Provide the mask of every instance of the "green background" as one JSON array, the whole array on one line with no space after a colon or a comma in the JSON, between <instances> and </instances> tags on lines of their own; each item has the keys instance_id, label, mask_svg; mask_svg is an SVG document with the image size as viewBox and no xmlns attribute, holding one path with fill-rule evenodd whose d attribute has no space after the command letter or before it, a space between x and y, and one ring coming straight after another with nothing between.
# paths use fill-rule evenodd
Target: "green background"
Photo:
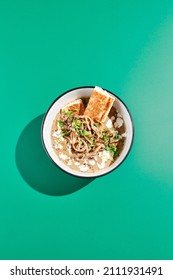
<instances>
[{"instance_id":1,"label":"green background","mask_svg":"<svg viewBox=\"0 0 173 280\"><path fill-rule=\"evenodd\" d=\"M173 259L173 73L173 1L135 0L80 1L30 0L0 0L0 60L1 124L0 152L1 160L0 183L0 259ZM67 89L85 85L97 85L116 93L129 106L135 125L135 137L132 150L123 164L112 173L94 180L77 179L59 171L47 157L41 145L40 136L40 127L43 115L53 100Z\"/></svg>"}]
</instances>

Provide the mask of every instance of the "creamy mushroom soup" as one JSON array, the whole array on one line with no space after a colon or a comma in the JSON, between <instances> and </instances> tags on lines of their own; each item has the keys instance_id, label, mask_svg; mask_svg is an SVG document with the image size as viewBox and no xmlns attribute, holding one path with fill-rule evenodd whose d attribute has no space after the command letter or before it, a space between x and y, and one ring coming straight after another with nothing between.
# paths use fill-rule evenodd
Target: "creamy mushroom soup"
<instances>
[{"instance_id":1,"label":"creamy mushroom soup","mask_svg":"<svg viewBox=\"0 0 173 280\"><path fill-rule=\"evenodd\" d=\"M83 172L88 172L92 173L110 166L119 156L123 148L126 137L126 131L123 118L114 106L112 106L104 122L94 120L84 113L89 100L88 98L83 98L79 100L75 100L61 109L57 114L53 122L51 133L52 145L57 156L61 161L72 169Z\"/></svg>"}]
</instances>

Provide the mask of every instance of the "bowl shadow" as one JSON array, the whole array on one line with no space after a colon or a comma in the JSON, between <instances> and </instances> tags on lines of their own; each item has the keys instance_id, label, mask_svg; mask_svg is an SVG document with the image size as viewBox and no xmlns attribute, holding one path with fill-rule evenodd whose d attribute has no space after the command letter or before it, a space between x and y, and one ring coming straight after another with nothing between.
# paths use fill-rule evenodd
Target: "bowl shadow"
<instances>
[{"instance_id":1,"label":"bowl shadow","mask_svg":"<svg viewBox=\"0 0 173 280\"><path fill-rule=\"evenodd\" d=\"M75 177L66 173L61 170L50 160L46 154L42 145L41 138L41 126L44 114L42 114L35 118L29 123L26 126L23 130L18 139L15 152L16 164L19 171L24 180L34 189L39 192L45 194L55 196L61 196L73 193L79 190L84 187L90 183L95 179L91 178L81 178Z\"/></svg>"}]
</instances>

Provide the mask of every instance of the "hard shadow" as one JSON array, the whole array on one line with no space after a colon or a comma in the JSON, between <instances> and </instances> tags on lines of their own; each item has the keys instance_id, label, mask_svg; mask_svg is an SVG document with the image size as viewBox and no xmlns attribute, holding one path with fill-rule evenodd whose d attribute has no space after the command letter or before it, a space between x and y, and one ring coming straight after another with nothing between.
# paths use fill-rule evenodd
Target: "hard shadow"
<instances>
[{"instance_id":1,"label":"hard shadow","mask_svg":"<svg viewBox=\"0 0 173 280\"><path fill-rule=\"evenodd\" d=\"M16 148L16 164L19 171L24 180L34 189L44 194L55 196L60 196L69 194L77 191L84 187L93 181L95 179L85 178L80 178L69 175L62 171L53 163L51 161L46 154L42 145L41 138L41 125L44 114L42 114L34 119L25 127L20 136L17 143Z\"/></svg>"}]
</instances>

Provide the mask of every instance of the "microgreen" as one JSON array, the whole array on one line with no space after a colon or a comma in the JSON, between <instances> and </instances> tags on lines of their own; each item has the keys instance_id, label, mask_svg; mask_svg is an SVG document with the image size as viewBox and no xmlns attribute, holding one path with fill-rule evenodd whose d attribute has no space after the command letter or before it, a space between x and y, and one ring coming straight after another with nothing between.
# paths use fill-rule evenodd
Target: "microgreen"
<instances>
[{"instance_id":1,"label":"microgreen","mask_svg":"<svg viewBox=\"0 0 173 280\"><path fill-rule=\"evenodd\" d=\"M117 139L119 138L118 131L115 131L115 135L114 138Z\"/></svg>"},{"instance_id":2,"label":"microgreen","mask_svg":"<svg viewBox=\"0 0 173 280\"><path fill-rule=\"evenodd\" d=\"M90 136L90 134L87 130L83 130L82 133L83 136Z\"/></svg>"},{"instance_id":3,"label":"microgreen","mask_svg":"<svg viewBox=\"0 0 173 280\"><path fill-rule=\"evenodd\" d=\"M108 136L107 138L107 135L104 131L103 134L103 139L104 143L108 142L109 138Z\"/></svg>"},{"instance_id":4,"label":"microgreen","mask_svg":"<svg viewBox=\"0 0 173 280\"><path fill-rule=\"evenodd\" d=\"M82 123L81 122L77 120L75 124L77 125L75 126L81 127L82 125Z\"/></svg>"},{"instance_id":5,"label":"microgreen","mask_svg":"<svg viewBox=\"0 0 173 280\"><path fill-rule=\"evenodd\" d=\"M77 120L77 118L75 116L73 119L73 122L76 122Z\"/></svg>"},{"instance_id":6,"label":"microgreen","mask_svg":"<svg viewBox=\"0 0 173 280\"><path fill-rule=\"evenodd\" d=\"M67 117L70 117L73 113L77 111L76 109L72 109L71 111L64 112Z\"/></svg>"},{"instance_id":7,"label":"microgreen","mask_svg":"<svg viewBox=\"0 0 173 280\"><path fill-rule=\"evenodd\" d=\"M101 124L97 122L93 124L96 126L97 127L101 125Z\"/></svg>"},{"instance_id":8,"label":"microgreen","mask_svg":"<svg viewBox=\"0 0 173 280\"><path fill-rule=\"evenodd\" d=\"M65 112L65 114L68 118L69 117L71 116L73 112Z\"/></svg>"},{"instance_id":9,"label":"microgreen","mask_svg":"<svg viewBox=\"0 0 173 280\"><path fill-rule=\"evenodd\" d=\"M65 124L61 121L58 121L58 125L61 127L65 126L63 125Z\"/></svg>"},{"instance_id":10,"label":"microgreen","mask_svg":"<svg viewBox=\"0 0 173 280\"><path fill-rule=\"evenodd\" d=\"M62 136L65 136L70 134L70 131L67 131L63 129L62 132Z\"/></svg>"},{"instance_id":11,"label":"microgreen","mask_svg":"<svg viewBox=\"0 0 173 280\"><path fill-rule=\"evenodd\" d=\"M109 150L111 155L113 158L114 159L119 155L119 151L118 148L111 144L109 146Z\"/></svg>"},{"instance_id":12,"label":"microgreen","mask_svg":"<svg viewBox=\"0 0 173 280\"><path fill-rule=\"evenodd\" d=\"M90 142L91 140L92 145L96 145L96 143L95 139L91 139Z\"/></svg>"}]
</instances>

